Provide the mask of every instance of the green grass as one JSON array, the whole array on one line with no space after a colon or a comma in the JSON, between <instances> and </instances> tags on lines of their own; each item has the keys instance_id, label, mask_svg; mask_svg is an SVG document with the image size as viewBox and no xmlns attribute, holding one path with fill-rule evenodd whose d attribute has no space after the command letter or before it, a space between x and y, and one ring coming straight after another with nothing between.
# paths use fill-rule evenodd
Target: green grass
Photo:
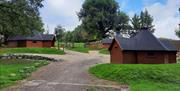
<instances>
[{"instance_id":1,"label":"green grass","mask_svg":"<svg viewBox=\"0 0 180 91\"><path fill-rule=\"evenodd\" d=\"M84 53L88 53L89 52L89 48L79 47L75 47L73 48L67 48L70 50L80 52Z\"/></svg>"},{"instance_id":2,"label":"green grass","mask_svg":"<svg viewBox=\"0 0 180 91\"><path fill-rule=\"evenodd\" d=\"M142 64L126 64L122 65L110 64L100 64L102 65L98 65L89 69L90 72L99 78L109 80L115 81L120 83L130 85L130 91L180 91L180 64L164 64L154 65L148 64L150 65Z\"/></svg>"},{"instance_id":3,"label":"green grass","mask_svg":"<svg viewBox=\"0 0 180 91\"><path fill-rule=\"evenodd\" d=\"M65 53L61 50L58 50L54 48L5 48L0 50L0 54L6 54L21 53L29 53L44 54L60 54L61 55Z\"/></svg>"},{"instance_id":4,"label":"green grass","mask_svg":"<svg viewBox=\"0 0 180 91\"><path fill-rule=\"evenodd\" d=\"M108 49L101 49L99 52L99 53L104 54L110 54Z\"/></svg>"},{"instance_id":5,"label":"green grass","mask_svg":"<svg viewBox=\"0 0 180 91\"><path fill-rule=\"evenodd\" d=\"M90 49L89 48L85 48L84 45L84 43L75 43L74 48L66 48L73 51L75 51L84 53L88 53Z\"/></svg>"},{"instance_id":6,"label":"green grass","mask_svg":"<svg viewBox=\"0 0 180 91\"><path fill-rule=\"evenodd\" d=\"M27 77L31 74L31 72L35 71L37 68L48 64L48 62L46 61L38 61L22 60L17 60L13 59L15 60L0 60L0 89L1 89L8 86L15 84L18 80L21 80Z\"/></svg>"}]
</instances>

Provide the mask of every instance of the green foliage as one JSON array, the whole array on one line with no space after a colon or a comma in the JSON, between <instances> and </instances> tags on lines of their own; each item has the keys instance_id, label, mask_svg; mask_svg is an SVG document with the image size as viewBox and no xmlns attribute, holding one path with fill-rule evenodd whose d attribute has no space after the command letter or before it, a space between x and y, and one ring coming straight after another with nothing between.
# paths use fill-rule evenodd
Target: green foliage
<instances>
[{"instance_id":1,"label":"green foliage","mask_svg":"<svg viewBox=\"0 0 180 91\"><path fill-rule=\"evenodd\" d=\"M87 32L81 27L83 26L77 26L73 32L72 33L73 37L73 41L76 42L85 42L87 40L88 36Z\"/></svg>"},{"instance_id":2,"label":"green foliage","mask_svg":"<svg viewBox=\"0 0 180 91\"><path fill-rule=\"evenodd\" d=\"M180 38L180 29L175 31L177 36Z\"/></svg>"},{"instance_id":3,"label":"green foliage","mask_svg":"<svg viewBox=\"0 0 180 91\"><path fill-rule=\"evenodd\" d=\"M115 25L114 24L115 28L115 31L121 32L121 34L126 34L127 30L130 30L131 28L131 26L129 24L129 20L130 20L128 15L126 13L122 12L118 12L118 15L116 16Z\"/></svg>"},{"instance_id":4,"label":"green foliage","mask_svg":"<svg viewBox=\"0 0 180 91\"><path fill-rule=\"evenodd\" d=\"M15 83L17 82L15 81L21 80L27 77L31 74L31 72L35 71L36 69L40 67L48 64L50 62L44 61L38 61L22 60L18 60L12 59L14 60L0 60L0 70L1 68L0 73L0 88L3 88L11 85Z\"/></svg>"},{"instance_id":5,"label":"green foliage","mask_svg":"<svg viewBox=\"0 0 180 91\"><path fill-rule=\"evenodd\" d=\"M101 49L99 52L99 53L104 54L110 54L108 49Z\"/></svg>"},{"instance_id":6,"label":"green foliage","mask_svg":"<svg viewBox=\"0 0 180 91\"><path fill-rule=\"evenodd\" d=\"M108 30L112 29L114 24L116 13L117 15L117 11L119 7L117 2L114 0L85 0L85 1L82 6L82 8L78 15L80 20L82 20L82 25L85 30L86 30L89 35L90 35L88 39L91 40L104 38L107 35L105 35Z\"/></svg>"},{"instance_id":7,"label":"green foliage","mask_svg":"<svg viewBox=\"0 0 180 91\"><path fill-rule=\"evenodd\" d=\"M39 31L42 32L43 30L43 24L40 16L39 15L39 8L41 8L43 7L42 2L44 0L1 0L0 5L0 34L4 36L5 38L5 39L9 36L20 34L27 34L25 35L31 34L33 30Z\"/></svg>"},{"instance_id":8,"label":"green foliage","mask_svg":"<svg viewBox=\"0 0 180 91\"><path fill-rule=\"evenodd\" d=\"M114 81L130 85L130 91L179 91L180 89L180 70L180 65L178 64L162 64L156 65L136 64L125 64L121 65L111 64L102 64L91 68L90 69L89 71L96 76L100 78Z\"/></svg>"},{"instance_id":9,"label":"green foliage","mask_svg":"<svg viewBox=\"0 0 180 91\"><path fill-rule=\"evenodd\" d=\"M5 48L0 50L0 54L6 54L21 53L29 53L44 54L60 54L61 55L65 53L61 50L59 50L52 48Z\"/></svg>"},{"instance_id":10,"label":"green foliage","mask_svg":"<svg viewBox=\"0 0 180 91\"><path fill-rule=\"evenodd\" d=\"M143 10L140 14L140 15L135 14L133 18L131 20L132 26L132 30L129 30L129 36L132 37L133 36L143 28L147 28L152 32L154 32L155 28L154 30L154 25L152 24L153 22L153 17L149 14L147 10L146 9L143 13Z\"/></svg>"},{"instance_id":11,"label":"green foliage","mask_svg":"<svg viewBox=\"0 0 180 91\"><path fill-rule=\"evenodd\" d=\"M62 26L58 25L55 29L55 33L57 42L58 46L57 44L58 48L59 50L60 48L60 42L64 41L65 39L65 35L64 37L65 33L65 30Z\"/></svg>"},{"instance_id":12,"label":"green foliage","mask_svg":"<svg viewBox=\"0 0 180 91\"><path fill-rule=\"evenodd\" d=\"M89 48L85 48L84 45L84 43L76 43L75 42L74 47L68 47L67 49L74 51L85 53L88 53L89 52Z\"/></svg>"}]
</instances>

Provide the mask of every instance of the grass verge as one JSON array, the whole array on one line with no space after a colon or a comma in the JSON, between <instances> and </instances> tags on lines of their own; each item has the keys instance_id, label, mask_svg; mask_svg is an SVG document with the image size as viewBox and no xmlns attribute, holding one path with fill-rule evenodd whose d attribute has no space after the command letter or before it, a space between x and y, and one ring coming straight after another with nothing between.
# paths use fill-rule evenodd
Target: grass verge
<instances>
[{"instance_id":1,"label":"grass verge","mask_svg":"<svg viewBox=\"0 0 180 91\"><path fill-rule=\"evenodd\" d=\"M99 52L99 53L104 54L110 54L108 49L101 49Z\"/></svg>"},{"instance_id":2,"label":"grass verge","mask_svg":"<svg viewBox=\"0 0 180 91\"><path fill-rule=\"evenodd\" d=\"M20 53L30 53L45 54L57 54L61 55L65 53L61 50L58 50L54 48L5 48L0 50L0 54L5 54Z\"/></svg>"},{"instance_id":3,"label":"grass verge","mask_svg":"<svg viewBox=\"0 0 180 91\"><path fill-rule=\"evenodd\" d=\"M109 64L102 64L98 65L89 69L90 72L99 78L103 79L110 80L118 82L122 84L126 84L130 85L130 91L180 91L180 64L161 64L157 65L135 64L127 64L123 65Z\"/></svg>"},{"instance_id":4,"label":"grass verge","mask_svg":"<svg viewBox=\"0 0 180 91\"><path fill-rule=\"evenodd\" d=\"M19 80L21 80L27 77L31 74L31 72L35 71L36 69L40 67L48 64L50 62L44 61L38 61L22 60L17 60L13 59L15 60L0 60L0 89L1 89L14 84Z\"/></svg>"},{"instance_id":5,"label":"grass verge","mask_svg":"<svg viewBox=\"0 0 180 91\"><path fill-rule=\"evenodd\" d=\"M73 51L75 51L84 53L88 53L90 49L89 48L85 48L84 45L84 43L75 43L73 48L66 48Z\"/></svg>"}]
</instances>

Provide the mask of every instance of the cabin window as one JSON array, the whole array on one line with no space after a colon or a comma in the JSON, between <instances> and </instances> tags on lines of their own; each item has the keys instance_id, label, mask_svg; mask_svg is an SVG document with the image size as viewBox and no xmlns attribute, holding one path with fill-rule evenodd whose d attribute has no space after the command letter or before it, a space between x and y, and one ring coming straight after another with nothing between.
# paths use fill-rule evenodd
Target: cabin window
<instances>
[{"instance_id":1,"label":"cabin window","mask_svg":"<svg viewBox=\"0 0 180 91\"><path fill-rule=\"evenodd\" d=\"M37 43L37 41L33 41L33 43Z\"/></svg>"},{"instance_id":2,"label":"cabin window","mask_svg":"<svg viewBox=\"0 0 180 91\"><path fill-rule=\"evenodd\" d=\"M146 56L150 57L154 57L156 55L154 53L150 52L146 54L148 55Z\"/></svg>"}]
</instances>

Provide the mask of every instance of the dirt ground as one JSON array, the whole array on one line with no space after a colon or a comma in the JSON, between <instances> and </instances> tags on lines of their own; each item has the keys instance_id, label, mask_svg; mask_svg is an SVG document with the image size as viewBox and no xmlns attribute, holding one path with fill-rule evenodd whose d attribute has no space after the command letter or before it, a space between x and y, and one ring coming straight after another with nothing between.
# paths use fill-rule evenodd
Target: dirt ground
<instances>
[{"instance_id":1,"label":"dirt ground","mask_svg":"<svg viewBox=\"0 0 180 91\"><path fill-rule=\"evenodd\" d=\"M109 55L107 55L99 54L98 51L92 51L89 53L82 53L66 50L66 54L64 55L52 55L38 54L34 54L32 55L37 55L44 56L61 60L63 60L58 62L53 62L48 65L41 68L32 74L32 76L25 80L20 82L15 86L10 87L3 90L4 91L127 91L128 89L128 87L124 85L122 85L109 81L99 79L95 77L89 73L88 72L89 67L90 67L97 64L105 63L109 63L110 58Z\"/></svg>"}]
</instances>

